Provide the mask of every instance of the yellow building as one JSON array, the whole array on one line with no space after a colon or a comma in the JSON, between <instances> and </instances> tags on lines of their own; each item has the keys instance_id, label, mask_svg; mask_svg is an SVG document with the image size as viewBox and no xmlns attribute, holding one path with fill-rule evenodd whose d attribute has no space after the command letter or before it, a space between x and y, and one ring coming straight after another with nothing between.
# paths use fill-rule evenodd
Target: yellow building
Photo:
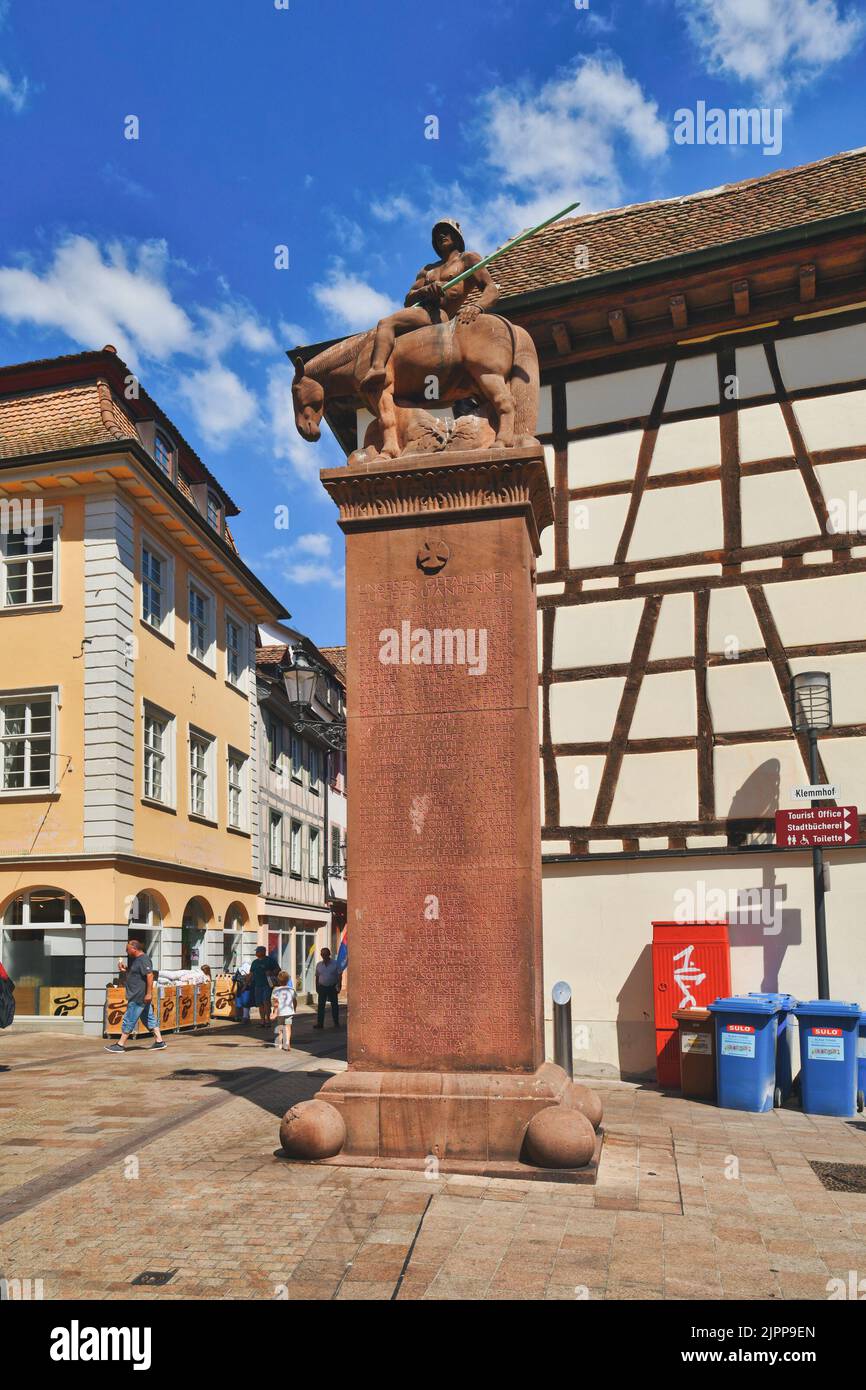
<instances>
[{"instance_id":1,"label":"yellow building","mask_svg":"<svg viewBox=\"0 0 866 1390\"><path fill-rule=\"evenodd\" d=\"M256 626L288 615L239 558L226 521L238 508L111 348L0 369L0 959L15 981L18 1017L81 1019L84 1031L102 1031L104 993L129 934L141 936L156 963L166 969L206 962L215 970L255 945L260 874L257 796L255 675Z\"/></svg>"}]
</instances>

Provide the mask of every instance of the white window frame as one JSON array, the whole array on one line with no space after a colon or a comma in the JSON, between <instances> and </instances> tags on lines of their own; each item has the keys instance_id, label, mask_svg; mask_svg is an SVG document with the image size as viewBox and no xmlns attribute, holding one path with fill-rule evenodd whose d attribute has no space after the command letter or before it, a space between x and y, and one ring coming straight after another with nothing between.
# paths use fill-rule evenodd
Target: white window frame
<instances>
[{"instance_id":1,"label":"white window frame","mask_svg":"<svg viewBox=\"0 0 866 1390\"><path fill-rule=\"evenodd\" d=\"M290 773L292 780L298 783L303 784L304 756L304 741L298 732L290 730Z\"/></svg>"},{"instance_id":2,"label":"white window frame","mask_svg":"<svg viewBox=\"0 0 866 1390\"><path fill-rule=\"evenodd\" d=\"M176 809L176 725L175 716L150 700L143 700L141 710L142 782L142 798L147 804ZM149 718L161 721L165 726L163 757L163 798L156 798L147 792L147 722Z\"/></svg>"},{"instance_id":3,"label":"white window frame","mask_svg":"<svg viewBox=\"0 0 866 1390\"><path fill-rule=\"evenodd\" d=\"M284 817L282 813L270 808L268 816L268 866L271 872L283 874L284 870L284 855L283 832ZM275 829L278 833L279 839L275 842ZM274 853L275 843L278 850L278 854Z\"/></svg>"},{"instance_id":4,"label":"white window frame","mask_svg":"<svg viewBox=\"0 0 866 1390\"><path fill-rule=\"evenodd\" d=\"M155 423L153 439L153 459L159 471L174 482L177 476L178 462L178 449L175 442L168 433ZM169 456L169 470L164 469L157 457L157 442L159 438L166 445Z\"/></svg>"},{"instance_id":5,"label":"white window frame","mask_svg":"<svg viewBox=\"0 0 866 1390\"><path fill-rule=\"evenodd\" d=\"M140 616L143 623L149 630L157 632L169 640L173 640L175 612L174 597L174 558L159 545L154 542L148 533L142 533L139 548L139 573L141 596ZM163 613L161 621L158 625L152 622L145 612L145 587L146 581L145 576L144 555L145 549L163 566L163 576L160 590L163 600Z\"/></svg>"},{"instance_id":6,"label":"white window frame","mask_svg":"<svg viewBox=\"0 0 866 1390\"><path fill-rule=\"evenodd\" d=\"M322 750L316 745L310 742L309 746L308 759L309 789L312 794L319 795L321 790L322 774Z\"/></svg>"},{"instance_id":7,"label":"white window frame","mask_svg":"<svg viewBox=\"0 0 866 1390\"><path fill-rule=\"evenodd\" d=\"M249 634L246 624L231 610L226 608L224 614L225 660L226 682L241 693L248 694L248 671L249 663L248 650ZM236 679L232 677L230 665L229 624L237 628L238 638L237 654L238 658L238 674Z\"/></svg>"},{"instance_id":8,"label":"white window frame","mask_svg":"<svg viewBox=\"0 0 866 1390\"><path fill-rule=\"evenodd\" d=\"M188 578L187 608L188 630L188 654L191 659L213 671L216 670L215 652L216 644L216 598L213 592L196 577L190 574ZM194 591L207 604L205 627L206 646L202 655L193 649L193 630L192 597Z\"/></svg>"},{"instance_id":9,"label":"white window frame","mask_svg":"<svg viewBox=\"0 0 866 1390\"><path fill-rule=\"evenodd\" d=\"M248 795L248 776L249 756L237 749L228 745L226 756L227 814L227 824L231 829L245 831L249 830ZM239 815L237 820L232 820L232 799L234 790L238 792ZM236 781L232 780L232 765L234 760L239 765L240 775Z\"/></svg>"},{"instance_id":10,"label":"white window frame","mask_svg":"<svg viewBox=\"0 0 866 1390\"><path fill-rule=\"evenodd\" d=\"M291 877L302 878L302 846L303 822L292 819L290 823L290 862L289 867Z\"/></svg>"},{"instance_id":11,"label":"white window frame","mask_svg":"<svg viewBox=\"0 0 866 1390\"><path fill-rule=\"evenodd\" d=\"M53 795L57 790L56 764L57 760L57 715L59 691L57 687L35 689L0 691L0 798L14 798L23 796L42 797ZM50 700L49 765L49 784L44 787L25 786L17 788L4 786L5 774L5 752L6 740L2 707L8 704L21 703L28 705L36 700ZM25 759L29 765L29 753L25 749ZM25 742L30 736L25 732ZM21 738L19 734L9 738Z\"/></svg>"},{"instance_id":12,"label":"white window frame","mask_svg":"<svg viewBox=\"0 0 866 1390\"><path fill-rule=\"evenodd\" d=\"M206 496L205 507L205 518L210 526L217 534L222 535L223 525L223 506L220 498L212 489L208 489ZM215 503L216 519L216 525L211 519L211 502Z\"/></svg>"},{"instance_id":13,"label":"white window frame","mask_svg":"<svg viewBox=\"0 0 866 1390\"><path fill-rule=\"evenodd\" d=\"M188 729L187 746L187 781L188 813L192 818L213 822L217 820L216 806L215 769L216 737L191 724ZM193 792L193 771L204 774L204 810L196 810ZM193 767L193 745L204 745L204 757L202 767Z\"/></svg>"},{"instance_id":14,"label":"white window frame","mask_svg":"<svg viewBox=\"0 0 866 1390\"><path fill-rule=\"evenodd\" d=\"M9 603L7 597L8 565L24 563L28 591L32 591L32 556L8 556L8 538L18 532L5 529L0 534L0 565L2 569L0 580L0 607L5 611L19 612L57 605L60 601L60 570L61 554L60 539L63 523L63 507L49 507L43 509L41 515L42 524L51 524L53 528L52 557L52 592L50 598L37 601L29 599L19 604ZM16 502L21 506L21 530L26 529L24 518L28 513L28 503L32 508L38 500L28 495L22 499L15 497L7 499L7 515L10 508L13 512Z\"/></svg>"},{"instance_id":15,"label":"white window frame","mask_svg":"<svg viewBox=\"0 0 866 1390\"><path fill-rule=\"evenodd\" d=\"M308 857L307 874L309 882L322 882L321 830L317 827L309 824L308 829ZM316 874L313 873L313 850L315 844L316 850Z\"/></svg>"}]
</instances>

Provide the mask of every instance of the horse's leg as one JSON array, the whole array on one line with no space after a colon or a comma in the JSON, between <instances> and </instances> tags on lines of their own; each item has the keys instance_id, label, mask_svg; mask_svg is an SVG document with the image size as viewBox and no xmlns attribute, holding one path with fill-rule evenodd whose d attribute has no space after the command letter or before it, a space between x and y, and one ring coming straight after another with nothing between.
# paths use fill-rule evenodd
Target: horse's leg
<instances>
[{"instance_id":1,"label":"horse's leg","mask_svg":"<svg viewBox=\"0 0 866 1390\"><path fill-rule=\"evenodd\" d=\"M397 410L394 400L394 376L389 364L386 381L377 401L377 412L383 439L381 453L383 457L396 459L401 453L397 425Z\"/></svg>"},{"instance_id":2,"label":"horse's leg","mask_svg":"<svg viewBox=\"0 0 866 1390\"><path fill-rule=\"evenodd\" d=\"M485 397L491 404L497 415L497 429L495 443L506 448L512 446L514 435L514 404L510 390L502 374L491 372L480 372L474 378Z\"/></svg>"}]
</instances>

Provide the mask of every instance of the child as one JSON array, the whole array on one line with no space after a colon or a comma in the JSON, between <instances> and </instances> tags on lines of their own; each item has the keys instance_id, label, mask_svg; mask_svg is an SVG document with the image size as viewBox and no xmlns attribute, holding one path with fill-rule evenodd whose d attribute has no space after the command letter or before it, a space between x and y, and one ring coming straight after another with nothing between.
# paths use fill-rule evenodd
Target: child
<instances>
[{"instance_id":1,"label":"child","mask_svg":"<svg viewBox=\"0 0 866 1390\"><path fill-rule=\"evenodd\" d=\"M272 994L272 1006L275 1029L273 1047L291 1050L291 1030L296 1004L296 993L293 982L286 971L280 971L277 977L277 983Z\"/></svg>"}]
</instances>

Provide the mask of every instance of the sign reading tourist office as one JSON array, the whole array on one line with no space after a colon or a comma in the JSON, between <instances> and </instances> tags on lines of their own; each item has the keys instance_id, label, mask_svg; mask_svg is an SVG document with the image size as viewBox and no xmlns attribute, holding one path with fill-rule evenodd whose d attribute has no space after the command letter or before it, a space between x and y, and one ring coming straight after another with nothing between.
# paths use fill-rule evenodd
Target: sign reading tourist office
<instances>
[{"instance_id":1,"label":"sign reading tourist office","mask_svg":"<svg viewBox=\"0 0 866 1390\"><path fill-rule=\"evenodd\" d=\"M859 808L851 806L825 806L790 810L781 810L776 813L776 845L787 847L826 847L846 845L859 842Z\"/></svg>"}]
</instances>

